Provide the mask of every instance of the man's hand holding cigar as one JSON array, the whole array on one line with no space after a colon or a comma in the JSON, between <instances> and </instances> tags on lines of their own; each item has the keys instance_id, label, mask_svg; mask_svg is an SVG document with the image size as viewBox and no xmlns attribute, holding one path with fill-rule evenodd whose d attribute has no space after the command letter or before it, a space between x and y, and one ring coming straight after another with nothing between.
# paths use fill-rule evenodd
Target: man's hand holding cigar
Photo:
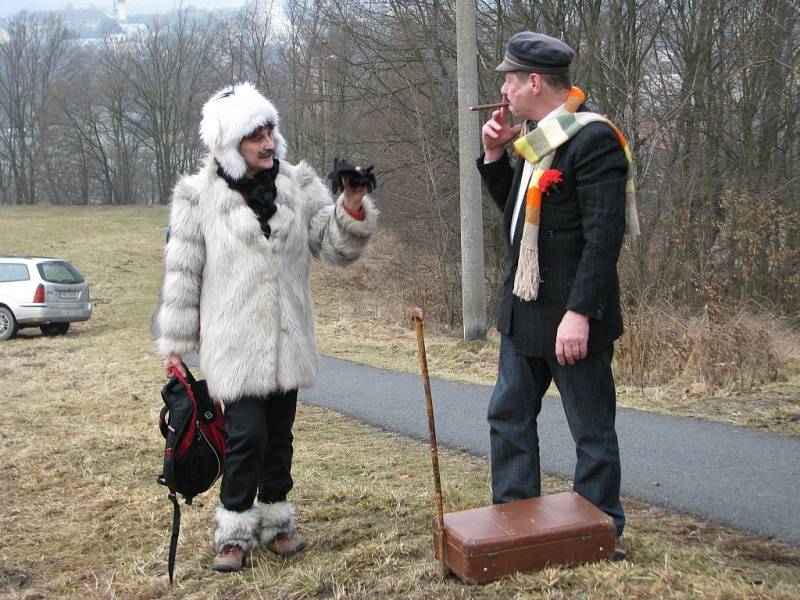
<instances>
[{"instance_id":1,"label":"man's hand holding cigar","mask_svg":"<svg viewBox=\"0 0 800 600\"><path fill-rule=\"evenodd\" d=\"M503 105L493 112L491 119L483 125L481 132L485 153L485 162L490 163L500 159L505 151L505 146L517 136L522 128L521 124L511 126L508 121L509 111L508 105Z\"/></svg>"}]
</instances>

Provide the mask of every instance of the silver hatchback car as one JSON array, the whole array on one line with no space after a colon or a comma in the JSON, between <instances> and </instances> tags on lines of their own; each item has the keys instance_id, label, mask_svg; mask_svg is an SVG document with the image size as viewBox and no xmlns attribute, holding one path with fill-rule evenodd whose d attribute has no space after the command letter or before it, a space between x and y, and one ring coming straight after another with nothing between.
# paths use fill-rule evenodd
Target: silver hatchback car
<instances>
[{"instance_id":1,"label":"silver hatchback car","mask_svg":"<svg viewBox=\"0 0 800 600\"><path fill-rule=\"evenodd\" d=\"M55 258L0 256L0 341L12 338L20 328L39 327L44 335L61 335L67 332L71 322L88 320L92 313L88 284L78 270L68 261Z\"/></svg>"}]
</instances>

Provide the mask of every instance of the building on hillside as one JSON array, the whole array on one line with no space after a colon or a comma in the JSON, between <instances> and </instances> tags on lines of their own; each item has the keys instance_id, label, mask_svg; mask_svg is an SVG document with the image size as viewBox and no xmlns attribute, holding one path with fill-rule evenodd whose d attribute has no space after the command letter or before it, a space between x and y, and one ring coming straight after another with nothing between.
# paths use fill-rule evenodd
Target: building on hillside
<instances>
[{"instance_id":1,"label":"building on hillside","mask_svg":"<svg viewBox=\"0 0 800 600\"><path fill-rule=\"evenodd\" d=\"M127 18L127 4L126 0L114 0L113 14L118 24L122 25L126 22Z\"/></svg>"},{"instance_id":2,"label":"building on hillside","mask_svg":"<svg viewBox=\"0 0 800 600\"><path fill-rule=\"evenodd\" d=\"M108 12L94 7L86 9L79 9L69 8L49 13L62 19L66 28L74 34L79 43L87 45L97 44L107 40L122 40L133 36L147 29L146 17L137 17L129 18L127 0L113 0L112 11Z\"/></svg>"},{"instance_id":3,"label":"building on hillside","mask_svg":"<svg viewBox=\"0 0 800 600\"><path fill-rule=\"evenodd\" d=\"M123 33L130 37L146 30L147 26L145 22L148 17L140 16L135 16L130 19L128 17L128 9L126 0L114 0L112 14L108 16L113 16Z\"/></svg>"},{"instance_id":4,"label":"building on hillside","mask_svg":"<svg viewBox=\"0 0 800 600\"><path fill-rule=\"evenodd\" d=\"M135 1L130 7L128 0L99 0L104 4L109 3L111 11L93 6L85 9L68 8L60 10L44 11L36 11L29 14L45 17L54 16L61 20L65 26L75 37L77 43L88 46L101 45L107 41L120 42L139 36L151 28L154 22L169 23L176 20L180 17L206 25L211 25L215 20L236 14L236 9L226 8L210 10L200 9L190 5L159 14L129 14L131 8L135 9ZM8 19L0 18L0 43L9 38L7 27Z\"/></svg>"},{"instance_id":5,"label":"building on hillside","mask_svg":"<svg viewBox=\"0 0 800 600\"><path fill-rule=\"evenodd\" d=\"M101 39L118 34L122 35L123 31L116 19L109 14L97 8L87 9L67 9L50 13L61 19L67 29L74 33L79 40Z\"/></svg>"}]
</instances>

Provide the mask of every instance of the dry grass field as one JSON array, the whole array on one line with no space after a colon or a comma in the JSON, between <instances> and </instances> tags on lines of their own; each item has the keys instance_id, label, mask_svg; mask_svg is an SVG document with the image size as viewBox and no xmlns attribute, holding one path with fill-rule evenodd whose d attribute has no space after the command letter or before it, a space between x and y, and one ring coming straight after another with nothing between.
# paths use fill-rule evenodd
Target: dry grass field
<instances>
[{"instance_id":1,"label":"dry grass field","mask_svg":"<svg viewBox=\"0 0 800 600\"><path fill-rule=\"evenodd\" d=\"M149 335L149 319L155 307L161 276L161 250L167 213L164 207L80 208L71 207L1 208L0 213L0 253L54 255L75 261L91 284L95 311L91 321L75 325L65 337L45 338L36 330L24 330L17 338L0 344L0 387L3 409L0 418L0 597L14 599L86 598L364 598L504 598L603 599L631 598L800 599L800 550L626 499L630 524L625 537L631 560L519 575L482 587L467 586L452 578L441 579L432 553L430 460L426 444L378 430L326 410L300 405L296 428L296 486L290 498L297 504L302 531L309 543L308 550L286 561L262 551L253 555L253 566L237 576L210 572L211 511L218 498L214 489L185 508L174 587L165 576L172 508L156 479L163 443L155 424L163 375ZM415 337L402 321L403 303L380 279L379 246L363 266L346 274L317 271L314 277L320 344L328 354L416 372ZM431 374L491 383L497 342L466 343L444 330L429 326L428 346ZM485 505L490 499L487 460L445 450L440 454L447 511ZM546 478L546 492L568 489L568 482Z\"/></svg>"}]
</instances>

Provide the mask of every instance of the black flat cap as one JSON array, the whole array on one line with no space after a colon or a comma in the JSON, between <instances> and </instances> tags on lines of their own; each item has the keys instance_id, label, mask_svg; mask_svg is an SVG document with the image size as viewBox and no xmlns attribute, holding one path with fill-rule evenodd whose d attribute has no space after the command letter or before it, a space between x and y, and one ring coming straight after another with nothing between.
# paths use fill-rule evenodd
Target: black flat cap
<instances>
[{"instance_id":1,"label":"black flat cap","mask_svg":"<svg viewBox=\"0 0 800 600\"><path fill-rule=\"evenodd\" d=\"M573 50L564 42L555 38L539 33L525 31L514 35L507 44L504 61L494 69L501 72L517 71L550 74L567 73L574 54Z\"/></svg>"}]
</instances>

